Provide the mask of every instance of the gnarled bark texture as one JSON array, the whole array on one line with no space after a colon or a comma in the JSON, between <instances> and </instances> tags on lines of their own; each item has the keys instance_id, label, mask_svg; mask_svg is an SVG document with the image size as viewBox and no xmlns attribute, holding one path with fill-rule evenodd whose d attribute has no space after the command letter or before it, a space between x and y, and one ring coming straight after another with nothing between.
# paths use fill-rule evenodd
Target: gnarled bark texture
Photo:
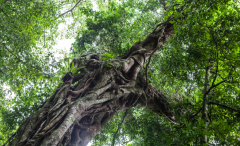
<instances>
[{"instance_id":1,"label":"gnarled bark texture","mask_svg":"<svg viewBox=\"0 0 240 146\"><path fill-rule=\"evenodd\" d=\"M144 75L141 71L142 68L147 59L169 40L173 33L173 25L168 21L157 26L155 30L150 34L143 41L135 43L126 54L103 63L100 58L102 55L92 54L83 55L73 60L75 67L87 66L86 67L78 70L85 75L79 75L70 73L66 73L63 79L64 83L55 92L38 111L32 114L19 128L15 134L6 144L12 146L30 146L34 145L51 146L78 146L85 146L102 128L106 122L114 116L119 111L131 108L138 105L150 109L158 114L167 116L169 120L173 120L173 115L171 112L171 107L163 94L152 86L147 86L147 82ZM77 81L77 84L73 87L70 86Z\"/></svg>"}]
</instances>

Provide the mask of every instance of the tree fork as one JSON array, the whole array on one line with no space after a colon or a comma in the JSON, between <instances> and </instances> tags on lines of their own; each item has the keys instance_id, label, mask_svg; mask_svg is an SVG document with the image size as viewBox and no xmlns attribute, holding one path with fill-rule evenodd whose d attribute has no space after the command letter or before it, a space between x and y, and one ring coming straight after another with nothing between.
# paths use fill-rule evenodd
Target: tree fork
<instances>
[{"instance_id":1,"label":"tree fork","mask_svg":"<svg viewBox=\"0 0 240 146\"><path fill-rule=\"evenodd\" d=\"M147 58L166 43L173 34L173 25L169 22L172 18L168 20L168 21L157 26L152 33L147 36L142 42L136 42L126 54L108 61L106 67L101 60L101 55L93 54L87 54L79 56L73 60L75 67L87 66L79 70L79 71L85 75L79 75L68 73L63 77L64 84L57 89L51 97L47 100L45 104L28 118L19 128L16 133L5 145L14 146L46 145L57 146L55 145L72 146L76 145L85 146L90 141L117 112L134 107L138 105L150 109L160 115L164 115L169 119L173 121L174 119L170 106L165 96L159 91L150 85L145 89L147 83L141 70ZM77 81L79 81L77 85L73 87L70 86Z\"/></svg>"}]
</instances>

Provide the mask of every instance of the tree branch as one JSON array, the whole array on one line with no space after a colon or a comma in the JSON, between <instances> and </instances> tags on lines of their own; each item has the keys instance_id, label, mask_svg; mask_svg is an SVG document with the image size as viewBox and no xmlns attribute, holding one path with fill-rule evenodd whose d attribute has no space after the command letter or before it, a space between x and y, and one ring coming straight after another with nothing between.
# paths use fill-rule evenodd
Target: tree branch
<instances>
[{"instance_id":1,"label":"tree branch","mask_svg":"<svg viewBox=\"0 0 240 146\"><path fill-rule=\"evenodd\" d=\"M190 119L193 118L193 117L198 115L202 109L202 106L198 111L198 112L193 115L192 115Z\"/></svg>"},{"instance_id":2,"label":"tree branch","mask_svg":"<svg viewBox=\"0 0 240 146\"><path fill-rule=\"evenodd\" d=\"M81 1L82 0L79 0L71 9L63 13L57 18L55 20L62 16L63 16L68 13L73 11L76 7Z\"/></svg>"},{"instance_id":3,"label":"tree branch","mask_svg":"<svg viewBox=\"0 0 240 146\"><path fill-rule=\"evenodd\" d=\"M113 137L112 146L114 146L115 142L116 135L118 132L120 128L120 125L123 123L128 111L128 109L126 110L121 122L118 124L118 128Z\"/></svg>"},{"instance_id":4,"label":"tree branch","mask_svg":"<svg viewBox=\"0 0 240 146\"><path fill-rule=\"evenodd\" d=\"M9 16L3 11L4 10L0 8L0 9L3 13L3 14L9 18Z\"/></svg>"},{"instance_id":5,"label":"tree branch","mask_svg":"<svg viewBox=\"0 0 240 146\"><path fill-rule=\"evenodd\" d=\"M161 46L162 46L164 45L160 42L159 44L159 41L155 49L151 52L148 63L147 62L146 69L146 88L145 89L149 88L148 87L148 67L150 63L152 56ZM165 25L164 27L163 25L161 32L161 36L160 36L161 38L164 34ZM162 23L160 24L158 24L152 33L156 31L157 27L161 26L162 25L164 24ZM168 21L170 21L169 19Z\"/></svg>"},{"instance_id":6,"label":"tree branch","mask_svg":"<svg viewBox=\"0 0 240 146\"><path fill-rule=\"evenodd\" d=\"M226 105L221 104L213 102L210 102L207 104L212 105L217 105L231 110L235 112L240 112L240 110L235 109Z\"/></svg>"},{"instance_id":7,"label":"tree branch","mask_svg":"<svg viewBox=\"0 0 240 146\"><path fill-rule=\"evenodd\" d=\"M3 74L5 74L1 69L0 70Z\"/></svg>"},{"instance_id":8,"label":"tree branch","mask_svg":"<svg viewBox=\"0 0 240 146\"><path fill-rule=\"evenodd\" d=\"M215 43L217 52L216 54L217 64L216 69L216 73L212 83L212 87L213 86L218 74L218 52L219 48L218 50L218 45L217 41L214 36L212 32L210 30L208 26L206 24L206 28L207 27L209 31L207 31L212 37Z\"/></svg>"},{"instance_id":9,"label":"tree branch","mask_svg":"<svg viewBox=\"0 0 240 146\"><path fill-rule=\"evenodd\" d=\"M11 139L12 141L12 138L17 134L17 130L13 135L11 135L8 139L3 145L4 146L10 142Z\"/></svg>"},{"instance_id":10,"label":"tree branch","mask_svg":"<svg viewBox=\"0 0 240 146\"><path fill-rule=\"evenodd\" d=\"M215 85L213 85L207 90L208 91L204 93L204 96L208 94L212 89L225 82L229 82L225 80L224 80L220 82Z\"/></svg>"},{"instance_id":11,"label":"tree branch","mask_svg":"<svg viewBox=\"0 0 240 146\"><path fill-rule=\"evenodd\" d=\"M1 43L0 41L0 44L6 48L8 52L14 56L15 56L16 60L18 58L15 54L8 49L5 43Z\"/></svg>"},{"instance_id":12,"label":"tree branch","mask_svg":"<svg viewBox=\"0 0 240 146\"><path fill-rule=\"evenodd\" d=\"M153 51L150 56L149 60L146 66L146 88L145 89L149 88L148 87L148 67L151 61L151 59L154 53L158 50L158 45Z\"/></svg>"}]
</instances>

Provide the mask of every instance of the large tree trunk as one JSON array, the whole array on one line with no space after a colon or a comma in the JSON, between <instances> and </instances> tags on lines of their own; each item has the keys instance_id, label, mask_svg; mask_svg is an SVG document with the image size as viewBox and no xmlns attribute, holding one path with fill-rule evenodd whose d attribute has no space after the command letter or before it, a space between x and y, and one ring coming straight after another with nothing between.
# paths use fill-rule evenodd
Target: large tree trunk
<instances>
[{"instance_id":1,"label":"large tree trunk","mask_svg":"<svg viewBox=\"0 0 240 146\"><path fill-rule=\"evenodd\" d=\"M106 61L101 61L100 55L92 54L83 55L73 60L75 67L87 66L79 71L85 75L75 75L71 73L66 73L63 79L64 82L37 112L33 113L19 128L15 134L6 144L12 146L28 146L33 145L54 146L58 145L60 146L77 145L83 146L87 145L92 138L101 130L105 123L111 119L116 113L122 110L128 109L138 105L150 109L160 115L165 115L169 120L173 120L173 115L171 112L171 108L168 102L161 92L149 85L148 86L144 75L141 71L147 59L169 40L173 33L173 25L168 21L157 26L155 30L150 34L141 42L136 42L125 55ZM71 85L76 82L78 82L78 84L72 88Z\"/></svg>"}]
</instances>

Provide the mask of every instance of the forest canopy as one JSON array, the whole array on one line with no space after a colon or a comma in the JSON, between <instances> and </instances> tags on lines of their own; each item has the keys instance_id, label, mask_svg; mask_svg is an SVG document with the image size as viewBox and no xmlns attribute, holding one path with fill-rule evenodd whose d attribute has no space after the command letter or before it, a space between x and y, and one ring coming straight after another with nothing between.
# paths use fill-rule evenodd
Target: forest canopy
<instances>
[{"instance_id":1,"label":"forest canopy","mask_svg":"<svg viewBox=\"0 0 240 146\"><path fill-rule=\"evenodd\" d=\"M100 60L99 68L107 73L111 68L118 69L113 67L117 60L130 58L137 53L130 50L140 43L144 49L151 45L145 43L150 36L158 31L162 31L162 38L157 39L157 43L162 42L160 47L154 43L155 47L146 55L142 67L135 57L131 58L141 66L138 77L143 77L144 90L152 93L148 95L136 97L136 103L141 100L140 106L130 106L121 110L113 109L117 111L91 141L89 145L125 145L129 146L142 145L240 145L240 90L239 86L240 80L240 2L236 0L109 0L37 0L32 1L20 0L16 1L8 0L0 0L0 7L0 128L0 144L3 145L19 128L27 120L31 113L35 113L44 106L59 88L64 85L66 74L76 72L82 77L90 71L89 80L82 78L75 82L68 88L72 90L83 81L88 84L87 88L96 89L88 82L102 73L92 71L87 65L93 62L87 62L85 66L75 67L74 62L78 56L82 56L88 59L86 54L97 54L96 60ZM159 114L147 102L151 95L155 96L162 94L171 107L171 115L167 111ZM70 38L75 38L74 44L64 52L53 48L59 38L63 41ZM67 26L65 30L59 30L60 25ZM124 80L131 80L131 74ZM87 90L84 94L80 96L88 95ZM63 54L57 58L57 53ZM161 108L160 104L156 106Z\"/></svg>"}]
</instances>

